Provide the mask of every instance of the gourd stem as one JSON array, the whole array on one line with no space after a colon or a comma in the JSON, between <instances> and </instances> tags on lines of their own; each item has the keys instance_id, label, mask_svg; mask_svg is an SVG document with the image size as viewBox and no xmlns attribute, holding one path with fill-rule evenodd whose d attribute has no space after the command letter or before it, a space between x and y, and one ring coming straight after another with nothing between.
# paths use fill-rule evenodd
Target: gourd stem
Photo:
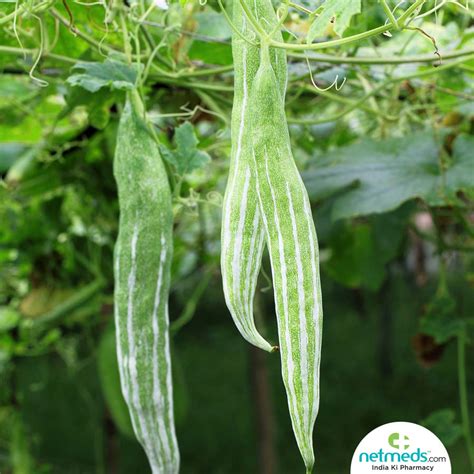
<instances>
[{"instance_id":1,"label":"gourd stem","mask_svg":"<svg viewBox=\"0 0 474 474\"><path fill-rule=\"evenodd\" d=\"M385 12L386 12L387 16L394 28L398 30L399 29L399 25L398 22L389 6L386 1L387 0L381 0L381 2Z\"/></svg>"},{"instance_id":2,"label":"gourd stem","mask_svg":"<svg viewBox=\"0 0 474 474\"><path fill-rule=\"evenodd\" d=\"M145 115L145 108L138 91L137 89L132 89L129 94L129 98L137 115L141 118L143 119Z\"/></svg>"},{"instance_id":3,"label":"gourd stem","mask_svg":"<svg viewBox=\"0 0 474 474\"><path fill-rule=\"evenodd\" d=\"M271 64L270 61L269 46L268 41L262 41L260 51L260 63L263 64Z\"/></svg>"}]
</instances>

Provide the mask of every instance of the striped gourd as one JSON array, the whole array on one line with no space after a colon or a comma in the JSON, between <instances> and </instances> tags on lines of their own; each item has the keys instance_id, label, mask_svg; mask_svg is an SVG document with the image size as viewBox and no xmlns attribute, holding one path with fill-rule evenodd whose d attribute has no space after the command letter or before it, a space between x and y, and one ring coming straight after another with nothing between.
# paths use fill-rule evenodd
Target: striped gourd
<instances>
[{"instance_id":1,"label":"striped gourd","mask_svg":"<svg viewBox=\"0 0 474 474\"><path fill-rule=\"evenodd\" d=\"M263 225L258 207L254 176L251 171L252 159L252 146L247 114L250 87L259 66L259 48L247 42L234 32L232 42L234 65L234 96L231 127L232 145L229 177L223 204L221 267L222 271L224 292L228 308L239 331L245 339L256 346L271 352L274 348L258 333L253 317L253 301L264 245ZM252 11L262 23L263 28L270 31L276 22L276 16L270 0L245 0ZM242 35L250 39L254 36L239 1L233 0L233 23ZM281 95L285 93L287 76L285 52L274 50L271 59L277 73ZM278 31L273 37L281 41L281 35Z\"/></svg>"},{"instance_id":2,"label":"striped gourd","mask_svg":"<svg viewBox=\"0 0 474 474\"><path fill-rule=\"evenodd\" d=\"M294 433L308 472L312 470L314 459L312 433L319 406L319 372L322 328L322 306L319 271L318 244L307 193L293 159L284 107L284 102L274 70L270 61L268 45L263 44L261 50L261 62L253 83L249 99L248 112L254 152L254 167L261 214L264 222L266 240L270 255L274 288L283 376Z\"/></svg>"},{"instance_id":3,"label":"striped gourd","mask_svg":"<svg viewBox=\"0 0 474 474\"><path fill-rule=\"evenodd\" d=\"M118 357L122 390L129 409L135 434L145 451L154 474L176 474L179 470L179 454L174 425L172 381L169 334L168 299L172 250L172 227L173 223L171 193L165 169L155 143L137 113L137 109L128 99L119 125L114 163L114 173L118 189L120 216L119 232L115 249L115 317ZM135 96L134 104L140 100Z\"/></svg>"}]
</instances>

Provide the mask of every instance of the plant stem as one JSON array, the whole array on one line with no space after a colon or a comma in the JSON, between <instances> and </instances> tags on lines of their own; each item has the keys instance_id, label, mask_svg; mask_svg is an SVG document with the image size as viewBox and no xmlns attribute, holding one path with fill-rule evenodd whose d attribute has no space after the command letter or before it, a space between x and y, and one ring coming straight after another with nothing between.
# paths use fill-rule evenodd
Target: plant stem
<instances>
[{"instance_id":1,"label":"plant stem","mask_svg":"<svg viewBox=\"0 0 474 474\"><path fill-rule=\"evenodd\" d=\"M230 120L228 116L222 109L216 100L208 93L204 92L201 90L197 89L195 92L209 109L210 112L219 118L223 121L225 125L230 126Z\"/></svg>"},{"instance_id":2,"label":"plant stem","mask_svg":"<svg viewBox=\"0 0 474 474\"><path fill-rule=\"evenodd\" d=\"M21 56L25 55L35 57L38 53L38 49L25 49L17 47L4 46L0 46L0 52L7 54L21 55ZM48 58L72 64L75 64L77 61L77 59L52 53L44 52L42 55L42 59Z\"/></svg>"},{"instance_id":3,"label":"plant stem","mask_svg":"<svg viewBox=\"0 0 474 474\"><path fill-rule=\"evenodd\" d=\"M228 14L221 0L217 0L217 1L222 12L232 30L243 40L248 43L252 45L256 46L256 43L245 37L241 31L237 28Z\"/></svg>"},{"instance_id":4,"label":"plant stem","mask_svg":"<svg viewBox=\"0 0 474 474\"><path fill-rule=\"evenodd\" d=\"M245 0L238 0L247 18L255 30L258 35L260 36L261 40L266 37L266 33L265 31L258 22L246 3Z\"/></svg>"},{"instance_id":5,"label":"plant stem","mask_svg":"<svg viewBox=\"0 0 474 474\"><path fill-rule=\"evenodd\" d=\"M381 2L385 12L386 12L388 18L395 29L399 29L399 27L398 22L389 6L388 5L386 1L387 0L381 0Z\"/></svg>"},{"instance_id":6,"label":"plant stem","mask_svg":"<svg viewBox=\"0 0 474 474\"><path fill-rule=\"evenodd\" d=\"M79 37L99 51L104 51L108 53L113 52L117 54L124 54L120 51L119 51L104 43L100 43L86 33L82 32L76 27L74 27L74 33ZM70 25L69 21L61 15L58 11L53 8L51 8L49 12L52 16L58 20L69 29Z\"/></svg>"},{"instance_id":7,"label":"plant stem","mask_svg":"<svg viewBox=\"0 0 474 474\"><path fill-rule=\"evenodd\" d=\"M186 81L182 81L167 77L163 76L156 75L150 75L150 77L154 79L154 81L159 83L168 84L178 87L182 87L190 89L195 89L210 90L224 92L233 92L233 86L228 86L222 85L209 82Z\"/></svg>"},{"instance_id":8,"label":"plant stem","mask_svg":"<svg viewBox=\"0 0 474 474\"><path fill-rule=\"evenodd\" d=\"M288 4L291 7L298 10L303 12L309 15L311 15L313 12L310 10L301 5L298 4L291 1L289 1Z\"/></svg>"},{"instance_id":9,"label":"plant stem","mask_svg":"<svg viewBox=\"0 0 474 474\"><path fill-rule=\"evenodd\" d=\"M295 53L291 52L287 54L291 57L324 63L337 64L348 64L371 65L422 63L433 63L439 61L439 57L432 54L424 55L415 55L395 57L342 57L333 55L321 54L313 54L309 56L301 53ZM227 65L213 68L205 68L192 71L187 71L171 73L166 73L166 76L172 78L182 78L221 74L233 71L233 65ZM24 49L17 47L4 46L0 45L0 51L9 54L34 56L38 53L36 49ZM466 56L474 55L474 49L463 49L451 51L441 54L442 59L454 59ZM45 52L42 57L69 63L76 63L79 59L64 56L49 52ZM118 50L116 53L121 54Z\"/></svg>"},{"instance_id":10,"label":"plant stem","mask_svg":"<svg viewBox=\"0 0 474 474\"><path fill-rule=\"evenodd\" d=\"M331 101L338 102L343 104L352 106L354 102L353 100L340 94L334 93L324 89L317 89L310 85L301 85L301 87L304 91L312 93L326 98ZM360 108L369 113L383 118L389 121L396 121L398 117L385 115L379 111L374 109L370 107L365 104L361 104Z\"/></svg>"},{"instance_id":11,"label":"plant stem","mask_svg":"<svg viewBox=\"0 0 474 474\"><path fill-rule=\"evenodd\" d=\"M245 0L239 0L242 7L249 21L261 39L267 38L269 46L283 49L299 51L319 50L358 42L394 29L394 24L382 25L373 29L354 35L334 40L308 44L291 44L284 42L276 41L268 38L266 33L246 4ZM410 16L419 6L423 4L426 0L417 0L395 21L402 30Z\"/></svg>"},{"instance_id":12,"label":"plant stem","mask_svg":"<svg viewBox=\"0 0 474 474\"><path fill-rule=\"evenodd\" d=\"M47 9L54 3L54 0L48 0L36 5L29 10L27 10L28 6L28 1L20 5L17 10L11 13L0 18L0 25L4 24L10 21L10 20L14 20L15 16L21 15L25 13L38 13Z\"/></svg>"},{"instance_id":13,"label":"plant stem","mask_svg":"<svg viewBox=\"0 0 474 474\"><path fill-rule=\"evenodd\" d=\"M470 425L469 411L468 406L466 373L465 356L466 336L462 331L458 337L458 375L459 387L460 407L463 432L466 444L471 468L474 472L474 448Z\"/></svg>"},{"instance_id":14,"label":"plant stem","mask_svg":"<svg viewBox=\"0 0 474 474\"><path fill-rule=\"evenodd\" d=\"M105 285L105 281L100 277L91 283L81 288L69 298L56 306L48 312L32 320L25 318L23 326L28 329L41 330L49 328L52 325L60 325L65 318L78 308L85 304L98 294Z\"/></svg>"},{"instance_id":15,"label":"plant stem","mask_svg":"<svg viewBox=\"0 0 474 474\"><path fill-rule=\"evenodd\" d=\"M439 67L426 70L403 76L388 79L384 81L361 98L355 101L351 105L341 112L330 116L316 119L297 119L291 118L287 121L291 123L312 125L313 124L324 123L337 120L366 102L370 98L389 85L395 82L399 82L412 79L425 77L436 74L441 71L449 69L460 65L465 60L457 60Z\"/></svg>"},{"instance_id":16,"label":"plant stem","mask_svg":"<svg viewBox=\"0 0 474 474\"><path fill-rule=\"evenodd\" d=\"M197 285L192 293L179 317L170 324L170 332L172 333L173 337L180 329L191 321L196 311L197 306L203 295L208 286L212 276L212 268L206 272Z\"/></svg>"},{"instance_id":17,"label":"plant stem","mask_svg":"<svg viewBox=\"0 0 474 474\"><path fill-rule=\"evenodd\" d=\"M273 47L290 50L301 51L311 50L311 51L324 49L355 43L386 32L394 28L391 24L387 24L375 28L362 33L343 38L316 43L306 44L291 44L274 40L270 40L269 44Z\"/></svg>"},{"instance_id":18,"label":"plant stem","mask_svg":"<svg viewBox=\"0 0 474 474\"><path fill-rule=\"evenodd\" d=\"M129 64L132 64L132 50L129 37L128 30L126 22L124 13L120 11L120 20L122 29L123 41L123 46L127 60Z\"/></svg>"},{"instance_id":19,"label":"plant stem","mask_svg":"<svg viewBox=\"0 0 474 474\"><path fill-rule=\"evenodd\" d=\"M178 78L194 77L210 75L214 75L233 71L233 65L226 65L228 66L223 66L212 68L204 68L193 71L184 72L180 73L180 72L176 73ZM474 49L472 52L474 53Z\"/></svg>"},{"instance_id":20,"label":"plant stem","mask_svg":"<svg viewBox=\"0 0 474 474\"><path fill-rule=\"evenodd\" d=\"M358 57L342 57L333 55L319 54L306 55L301 53L296 53L290 52L287 56L303 59L308 59L311 61L323 62L334 64L349 64L372 65L381 65L390 64L394 65L398 64L419 63L430 63L439 62L440 58L434 54L422 55L394 56L378 57L366 57L362 56ZM441 54L441 59L453 59L474 54L474 49L464 49L451 51Z\"/></svg>"},{"instance_id":21,"label":"plant stem","mask_svg":"<svg viewBox=\"0 0 474 474\"><path fill-rule=\"evenodd\" d=\"M410 16L417 8L423 4L427 0L418 0L412 5L399 17L397 21L399 26L403 28L403 27Z\"/></svg>"}]
</instances>

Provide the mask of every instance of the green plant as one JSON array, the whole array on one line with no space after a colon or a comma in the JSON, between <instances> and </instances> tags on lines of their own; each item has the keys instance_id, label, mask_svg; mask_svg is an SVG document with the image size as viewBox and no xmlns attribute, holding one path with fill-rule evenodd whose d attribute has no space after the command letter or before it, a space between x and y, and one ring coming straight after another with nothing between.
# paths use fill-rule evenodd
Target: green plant
<instances>
[{"instance_id":1,"label":"green plant","mask_svg":"<svg viewBox=\"0 0 474 474\"><path fill-rule=\"evenodd\" d=\"M131 95L144 139L133 155L144 146L154 150L130 162L164 161L173 207L173 257L169 292L175 416L185 474L252 472L300 472L300 462L287 410L279 360L247 345L237 337L221 297L218 268L221 198L231 157L222 228L222 272L228 307L246 339L269 352L277 336L274 321L284 327L282 260L291 271L288 313L296 314L301 300L297 289L298 261L303 261L305 295L314 285L311 211L317 218L326 314L324 367L321 371L322 401L315 438L318 448L317 469L322 472L345 472L352 447L370 426L389 417L422 420L448 444L456 473L474 469L469 357L472 346L472 303L467 296L472 277L472 101L473 41L467 2L423 0L398 1L284 0L272 7L270 1L233 0L231 19L221 1L135 1L32 0L0 2L0 221L0 317L0 470L39 473L98 472L148 472L147 460L133 433L114 363L113 333L100 345L113 320L113 250L119 220L116 187L111 171L116 137L122 153L129 145L117 128L126 95ZM307 464L311 463L311 417L306 417L303 384L297 379L289 404ZM274 319L270 293L256 294L260 311L251 312L258 272L266 273L265 240L269 240L278 316ZM295 342L290 349L281 342L285 383L292 389L286 359L299 368L303 350L296 351L304 328L292 324ZM269 165L269 175L278 207L275 215L266 173L264 141L270 146L269 163L282 156L282 167ZM160 239L155 235L155 249L147 261L156 284ZM159 212L154 205L141 221L153 234ZM263 61L267 76L255 83L262 47L271 56ZM152 369L136 374L145 391L150 392ZM154 435L144 448L156 459L161 437ZM292 160L300 170L311 201L311 210ZM223 413L231 412L237 423L230 433ZM348 386L362 394L346 404ZM251 397L245 397L247 373L252 375ZM123 188L121 194L135 200L144 194L126 194L136 187ZM336 438L342 456L329 456ZM154 297L155 289L149 280L143 290ZM295 214L289 212L288 183ZM452 389L457 373L459 401ZM152 335L152 323L139 327ZM138 395L147 410L153 404ZM120 288L126 298L127 279ZM263 216L272 224L265 231ZM276 231L281 230L282 253ZM133 240L133 222L127 244Z\"/></svg>"},{"instance_id":2,"label":"green plant","mask_svg":"<svg viewBox=\"0 0 474 474\"><path fill-rule=\"evenodd\" d=\"M232 142L231 157L228 180L223 203L221 245L221 267L224 293L229 310L237 327L244 338L261 349L271 352L275 348L258 333L253 316L253 302L264 246L264 230L256 190L256 179L253 169L253 152L249 106L249 100L251 87L259 65L259 48L251 42L251 29L239 1L234 1L233 6L233 19L234 31L232 39L232 48L234 64L234 92L231 134ZM269 31L275 30L277 19L270 1L260 0L258 2L248 1L250 7L256 16L260 18ZM284 51L272 50L272 58L278 77L280 94L285 94L287 77ZM281 39L280 32L273 34Z\"/></svg>"},{"instance_id":3,"label":"green plant","mask_svg":"<svg viewBox=\"0 0 474 474\"><path fill-rule=\"evenodd\" d=\"M147 454L153 473L176 474L179 469L179 455L174 424L172 381L169 334L168 298L170 282L170 268L173 246L172 230L173 222L171 193L166 172L155 142L143 122L143 108L136 92L132 91L131 100L127 100L119 125L114 163L114 174L117 182L120 212L119 232L115 248L115 316L117 348L122 390L129 408L135 433Z\"/></svg>"},{"instance_id":4,"label":"green plant","mask_svg":"<svg viewBox=\"0 0 474 474\"><path fill-rule=\"evenodd\" d=\"M256 184L260 207L265 227L266 242L270 253L278 322L282 370L294 432L308 472L312 471L314 460L312 441L312 433L319 406L319 370L322 335L322 303L320 286L318 244L307 192L293 159L282 97L270 59L268 45L262 43L260 66L253 82L250 97L249 110L254 152L254 171L256 175Z\"/></svg>"}]
</instances>

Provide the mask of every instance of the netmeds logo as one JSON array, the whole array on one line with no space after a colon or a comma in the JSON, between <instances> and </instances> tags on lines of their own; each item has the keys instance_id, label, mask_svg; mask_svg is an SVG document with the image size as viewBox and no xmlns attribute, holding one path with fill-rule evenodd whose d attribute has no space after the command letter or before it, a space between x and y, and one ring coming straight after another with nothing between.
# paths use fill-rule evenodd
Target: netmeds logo
<instances>
[{"instance_id":1,"label":"netmeds logo","mask_svg":"<svg viewBox=\"0 0 474 474\"><path fill-rule=\"evenodd\" d=\"M415 471L431 472L438 474L451 474L451 466L449 456L445 448L441 442L432 432L417 424L405 422L395 422L383 425L370 432L359 444L352 459L351 468L351 474L363 474L375 471Z\"/></svg>"},{"instance_id":2,"label":"netmeds logo","mask_svg":"<svg viewBox=\"0 0 474 474\"><path fill-rule=\"evenodd\" d=\"M362 462L420 462L428 462L428 452L423 451L419 448L412 452L388 451L381 450L370 452L361 452L359 456L359 461ZM410 447L409 442L409 437L405 435L401 435L397 431L388 435L388 444L393 448L400 450L406 450Z\"/></svg>"}]
</instances>

